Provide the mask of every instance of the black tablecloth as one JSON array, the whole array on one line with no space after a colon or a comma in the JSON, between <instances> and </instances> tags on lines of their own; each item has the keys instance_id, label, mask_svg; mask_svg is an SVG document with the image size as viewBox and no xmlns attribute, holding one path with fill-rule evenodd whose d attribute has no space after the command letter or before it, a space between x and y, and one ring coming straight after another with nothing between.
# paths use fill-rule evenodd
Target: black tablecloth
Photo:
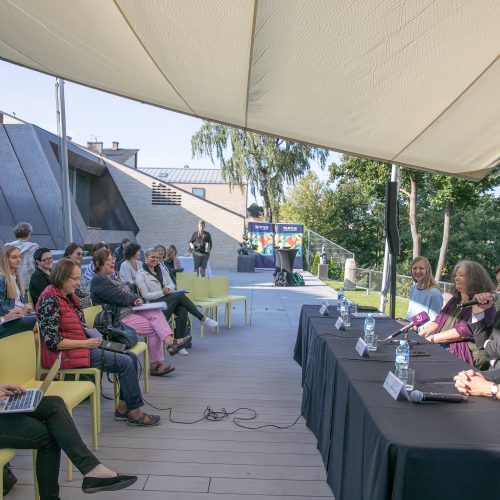
<instances>
[{"instance_id":1,"label":"black tablecloth","mask_svg":"<svg viewBox=\"0 0 500 500\"><path fill-rule=\"evenodd\" d=\"M500 401L484 398L470 398L469 402L460 404L430 403L416 404L393 400L383 388L383 382L393 366L395 345L383 345L368 359L359 357L354 347L362 331L363 319L355 319L345 332L337 331L334 326L337 314L336 308L330 308L331 318L319 315L319 306L302 306L294 358L302 367L303 392L302 411L308 425L318 439L318 446L327 470L327 480L337 500L416 499L473 499L480 493L481 498L500 498ZM468 366L438 345L422 341L426 345L418 346L431 354L427 357L411 357L411 365L416 371L416 388L424 391L454 393L453 376ZM381 338L400 328L392 319L376 319L376 332Z\"/></svg>"}]
</instances>

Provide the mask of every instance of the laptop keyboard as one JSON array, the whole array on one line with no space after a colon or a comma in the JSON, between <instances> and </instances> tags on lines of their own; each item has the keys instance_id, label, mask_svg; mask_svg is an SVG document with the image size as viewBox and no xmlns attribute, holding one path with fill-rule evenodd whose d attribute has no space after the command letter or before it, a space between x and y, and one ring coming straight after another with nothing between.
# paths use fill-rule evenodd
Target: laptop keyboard
<instances>
[{"instance_id":1,"label":"laptop keyboard","mask_svg":"<svg viewBox=\"0 0 500 500\"><path fill-rule=\"evenodd\" d=\"M28 391L23 394L17 394L9 397L9 400L6 405L6 410L23 410L30 409L34 408L34 404L35 400L38 402L40 398L40 394L39 391L32 390L34 391Z\"/></svg>"}]
</instances>

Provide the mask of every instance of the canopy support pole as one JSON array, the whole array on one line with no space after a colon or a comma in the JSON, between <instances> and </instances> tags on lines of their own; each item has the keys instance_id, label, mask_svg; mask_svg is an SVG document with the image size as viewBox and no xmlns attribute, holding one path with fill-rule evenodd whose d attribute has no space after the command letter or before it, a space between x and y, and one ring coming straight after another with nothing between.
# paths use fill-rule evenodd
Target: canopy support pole
<instances>
[{"instance_id":1,"label":"canopy support pole","mask_svg":"<svg viewBox=\"0 0 500 500\"><path fill-rule=\"evenodd\" d=\"M71 195L69 181L69 174L66 129L64 86L64 80L56 77L56 107L58 135L60 139L59 156L62 174L62 184L61 188L62 196L63 223L65 246L73 241L72 226Z\"/></svg>"}]
</instances>

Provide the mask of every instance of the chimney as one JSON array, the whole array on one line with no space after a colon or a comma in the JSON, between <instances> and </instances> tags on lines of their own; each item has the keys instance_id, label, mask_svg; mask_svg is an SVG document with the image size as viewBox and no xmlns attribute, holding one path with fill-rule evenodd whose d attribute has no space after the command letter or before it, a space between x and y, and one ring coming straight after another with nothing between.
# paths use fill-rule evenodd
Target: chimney
<instances>
[{"instance_id":1,"label":"chimney","mask_svg":"<svg viewBox=\"0 0 500 500\"><path fill-rule=\"evenodd\" d=\"M102 154L103 146L103 142L87 142L87 148L90 149L99 154Z\"/></svg>"},{"instance_id":2,"label":"chimney","mask_svg":"<svg viewBox=\"0 0 500 500\"><path fill-rule=\"evenodd\" d=\"M119 149L119 142L117 141L113 141L112 144L112 149L115 150L115 151Z\"/></svg>"}]
</instances>

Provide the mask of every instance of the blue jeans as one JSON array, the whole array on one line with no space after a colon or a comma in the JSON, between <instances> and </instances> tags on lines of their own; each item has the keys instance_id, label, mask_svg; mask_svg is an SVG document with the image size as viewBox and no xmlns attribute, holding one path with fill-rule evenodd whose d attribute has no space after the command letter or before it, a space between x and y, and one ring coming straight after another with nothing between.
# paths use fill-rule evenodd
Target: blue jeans
<instances>
[{"instance_id":1,"label":"blue jeans","mask_svg":"<svg viewBox=\"0 0 500 500\"><path fill-rule=\"evenodd\" d=\"M126 403L128 410L134 410L139 408L144 404L143 401L138 379L138 360L134 353L128 351L124 354L112 352L97 348L90 350L90 367L97 368L106 373L117 373L120 387L120 399Z\"/></svg>"}]
</instances>

